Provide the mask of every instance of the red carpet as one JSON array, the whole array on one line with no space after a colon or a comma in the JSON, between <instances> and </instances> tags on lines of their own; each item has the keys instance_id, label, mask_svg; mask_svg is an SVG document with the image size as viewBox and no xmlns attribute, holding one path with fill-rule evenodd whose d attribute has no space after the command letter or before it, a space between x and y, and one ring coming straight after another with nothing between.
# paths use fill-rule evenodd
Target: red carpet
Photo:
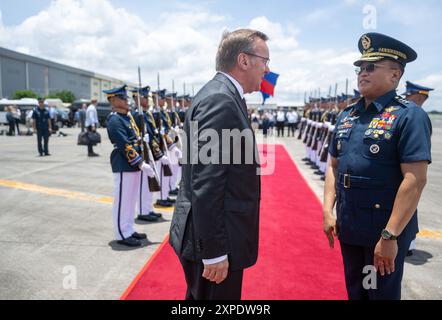
<instances>
[{"instance_id":1,"label":"red carpet","mask_svg":"<svg viewBox=\"0 0 442 320\"><path fill-rule=\"evenodd\" d=\"M274 174L262 176L262 193L259 258L255 266L245 271L243 290L243 300L274 300L347 299L345 287L342 261L338 242L333 250L329 249L327 240L322 231L322 211L321 204L313 192L308 186L283 146L277 145L274 150L270 146L267 157L271 157L274 151L276 161ZM166 239L120 299L135 300L179 300L184 298L186 285L183 272L177 258Z\"/></svg>"}]
</instances>

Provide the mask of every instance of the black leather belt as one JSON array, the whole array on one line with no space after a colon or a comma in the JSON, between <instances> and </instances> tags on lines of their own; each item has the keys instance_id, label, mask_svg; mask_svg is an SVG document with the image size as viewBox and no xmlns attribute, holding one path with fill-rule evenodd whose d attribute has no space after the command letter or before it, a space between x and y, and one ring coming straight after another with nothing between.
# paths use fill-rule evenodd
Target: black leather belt
<instances>
[{"instance_id":1,"label":"black leather belt","mask_svg":"<svg viewBox=\"0 0 442 320\"><path fill-rule=\"evenodd\" d=\"M345 174L339 173L338 176L338 183L344 187L345 189L356 188L372 188L377 189L381 188L385 186L385 181L377 179L370 178L357 176L353 176L349 174Z\"/></svg>"}]
</instances>

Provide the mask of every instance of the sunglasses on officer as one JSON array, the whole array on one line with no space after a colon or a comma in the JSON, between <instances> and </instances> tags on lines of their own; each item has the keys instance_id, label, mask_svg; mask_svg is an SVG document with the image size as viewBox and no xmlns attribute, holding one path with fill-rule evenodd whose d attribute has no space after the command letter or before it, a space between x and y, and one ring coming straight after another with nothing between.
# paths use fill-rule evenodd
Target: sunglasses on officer
<instances>
[{"instance_id":1,"label":"sunglasses on officer","mask_svg":"<svg viewBox=\"0 0 442 320\"><path fill-rule=\"evenodd\" d=\"M381 64L369 63L362 67L358 67L355 69L355 73L358 75L365 71L368 73L371 73L375 71L377 67L378 68L387 68L393 70L397 70L397 68L393 68L390 66L383 65Z\"/></svg>"}]
</instances>

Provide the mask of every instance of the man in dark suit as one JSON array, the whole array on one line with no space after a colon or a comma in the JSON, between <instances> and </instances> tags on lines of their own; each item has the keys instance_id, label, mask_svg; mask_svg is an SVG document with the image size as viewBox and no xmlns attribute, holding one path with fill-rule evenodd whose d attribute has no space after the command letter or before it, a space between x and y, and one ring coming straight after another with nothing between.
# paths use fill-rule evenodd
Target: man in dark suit
<instances>
[{"instance_id":1,"label":"man in dark suit","mask_svg":"<svg viewBox=\"0 0 442 320\"><path fill-rule=\"evenodd\" d=\"M187 285L186 300L240 300L241 296L243 270L256 264L258 252L259 213L260 199L260 184L259 165L254 134L247 116L247 107L243 94L259 91L262 78L269 72L269 51L266 43L268 36L256 30L242 29L224 35L217 53L217 75L208 82L194 98L184 123L185 143L182 172L182 180L170 231L170 243L178 256L184 269ZM230 132L231 136L226 139L225 132ZM208 156L211 160L201 159ZM230 143L233 135L234 144Z\"/></svg>"}]
</instances>

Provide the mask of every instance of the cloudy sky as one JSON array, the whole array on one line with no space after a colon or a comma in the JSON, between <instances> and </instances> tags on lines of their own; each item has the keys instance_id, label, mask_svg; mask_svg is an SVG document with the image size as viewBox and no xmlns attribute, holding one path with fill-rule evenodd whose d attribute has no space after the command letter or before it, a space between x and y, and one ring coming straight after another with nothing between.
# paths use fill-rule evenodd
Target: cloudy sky
<instances>
[{"instance_id":1,"label":"cloudy sky","mask_svg":"<svg viewBox=\"0 0 442 320\"><path fill-rule=\"evenodd\" d=\"M356 42L363 33L374 31L388 34L401 40L413 47L419 54L418 60L408 66L403 81L408 80L432 87L437 89L427 102L427 110L442 110L442 65L438 60L442 47L441 21L442 7L440 0L410 1L388 0L319 0L313 1L273 0L257 0L253 1L231 0L181 1L118 0L0 0L0 46L88 70L130 81L136 82L137 65L142 67L143 84L155 86L157 72L161 73L161 86L170 90L174 79L177 91L181 93L185 82L188 91L193 85L196 91L214 75L215 53L223 31L244 27L256 28L270 35L271 69L281 76L274 96L269 102L284 104L301 103L305 95L320 89L323 96L328 95L331 86L333 95L337 82L339 92L345 92L345 81L349 78L349 93L356 86L353 62L359 55ZM248 96L249 102L260 102L262 97L258 93ZM400 87L400 94L404 89L403 82Z\"/></svg>"}]
</instances>

